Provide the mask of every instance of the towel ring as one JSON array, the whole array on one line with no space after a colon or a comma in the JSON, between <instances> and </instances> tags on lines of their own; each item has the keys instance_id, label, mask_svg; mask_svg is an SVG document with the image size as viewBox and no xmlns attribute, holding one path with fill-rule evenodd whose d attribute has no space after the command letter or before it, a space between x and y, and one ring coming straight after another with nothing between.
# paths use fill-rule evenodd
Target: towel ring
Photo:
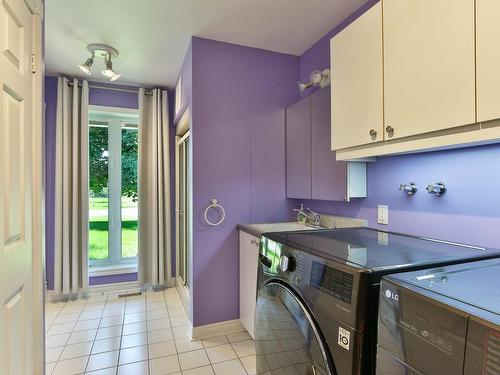
<instances>
[{"instance_id":1,"label":"towel ring","mask_svg":"<svg viewBox=\"0 0 500 375\"><path fill-rule=\"evenodd\" d=\"M219 204L218 203L217 199L213 198L215 199L211 199L211 203L210 205L206 207L204 214L205 219L206 223L210 225L211 226L217 226L221 224L224 221L226 213L225 214L225 209ZM211 208L218 209L220 209L221 213L221 217L220 218L217 222L213 222L208 219L208 212Z\"/></svg>"}]
</instances>

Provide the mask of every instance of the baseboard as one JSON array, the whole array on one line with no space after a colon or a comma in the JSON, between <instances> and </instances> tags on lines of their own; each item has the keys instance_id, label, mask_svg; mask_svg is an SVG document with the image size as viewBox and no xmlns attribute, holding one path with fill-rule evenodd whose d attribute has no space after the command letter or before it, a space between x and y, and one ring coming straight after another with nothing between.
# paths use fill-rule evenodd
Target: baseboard
<instances>
[{"instance_id":1,"label":"baseboard","mask_svg":"<svg viewBox=\"0 0 500 375\"><path fill-rule=\"evenodd\" d=\"M137 281L130 282L126 282L89 286L86 294L78 293L78 298L90 295L110 293L111 292L126 292L137 291L141 289ZM54 290L46 290L45 295L45 301L54 301L67 300L69 296L62 296L54 292ZM171 278L165 287L175 287L176 283L175 278Z\"/></svg>"},{"instance_id":2,"label":"baseboard","mask_svg":"<svg viewBox=\"0 0 500 375\"><path fill-rule=\"evenodd\" d=\"M190 332L190 337L194 340L198 340L210 337L223 335L231 333L243 331L244 329L239 319L235 319L201 326L193 327L190 322L189 328Z\"/></svg>"},{"instance_id":3,"label":"baseboard","mask_svg":"<svg viewBox=\"0 0 500 375\"><path fill-rule=\"evenodd\" d=\"M125 282L108 284L104 284L89 286L88 290L88 294L104 293L111 292L124 292L137 291L140 289L139 285L137 281L130 282Z\"/></svg>"},{"instance_id":4,"label":"baseboard","mask_svg":"<svg viewBox=\"0 0 500 375\"><path fill-rule=\"evenodd\" d=\"M178 292L180 298L185 311L190 318L191 320L190 307L190 292L188 288L184 285L182 279L178 276L175 278L176 282L176 288Z\"/></svg>"}]
</instances>

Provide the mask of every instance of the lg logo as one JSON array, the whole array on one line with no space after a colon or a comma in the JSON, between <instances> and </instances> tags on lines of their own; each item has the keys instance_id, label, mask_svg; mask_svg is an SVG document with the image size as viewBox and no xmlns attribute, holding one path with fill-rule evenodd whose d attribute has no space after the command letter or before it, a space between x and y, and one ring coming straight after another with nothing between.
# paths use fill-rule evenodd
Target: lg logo
<instances>
[{"instance_id":1,"label":"lg logo","mask_svg":"<svg viewBox=\"0 0 500 375\"><path fill-rule=\"evenodd\" d=\"M396 300L394 301L399 301L399 295L392 292L388 289L385 292L385 296L389 299Z\"/></svg>"}]
</instances>

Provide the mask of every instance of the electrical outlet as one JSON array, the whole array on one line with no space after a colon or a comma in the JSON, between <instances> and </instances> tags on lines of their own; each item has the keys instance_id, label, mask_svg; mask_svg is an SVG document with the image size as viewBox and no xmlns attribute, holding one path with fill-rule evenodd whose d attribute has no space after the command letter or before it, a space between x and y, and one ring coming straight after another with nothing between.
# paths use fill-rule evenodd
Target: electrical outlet
<instances>
[{"instance_id":1,"label":"electrical outlet","mask_svg":"<svg viewBox=\"0 0 500 375\"><path fill-rule=\"evenodd\" d=\"M378 205L378 213L377 220L378 224L381 224L388 225L388 206L386 205Z\"/></svg>"},{"instance_id":2,"label":"electrical outlet","mask_svg":"<svg viewBox=\"0 0 500 375\"><path fill-rule=\"evenodd\" d=\"M380 231L378 233L378 244L381 245L388 246L388 233Z\"/></svg>"}]
</instances>

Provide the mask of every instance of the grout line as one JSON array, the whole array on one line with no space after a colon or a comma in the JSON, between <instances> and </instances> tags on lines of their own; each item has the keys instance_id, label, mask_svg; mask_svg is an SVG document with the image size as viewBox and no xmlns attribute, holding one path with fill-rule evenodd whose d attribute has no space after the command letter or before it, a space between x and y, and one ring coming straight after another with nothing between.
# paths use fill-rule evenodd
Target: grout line
<instances>
[{"instance_id":1,"label":"grout line","mask_svg":"<svg viewBox=\"0 0 500 375\"><path fill-rule=\"evenodd\" d=\"M99 319L99 324L98 322L96 333L93 339L91 347L86 363L84 373L87 371L87 368L90 361L90 359L92 355L92 351L95 344L95 342L97 338L97 334L98 334L101 322L104 313L104 309L103 307L103 309L100 315L102 316ZM106 296L105 306L104 304L104 306L105 308L108 298L108 296ZM88 302L88 299L85 305L86 306Z\"/></svg>"},{"instance_id":2,"label":"grout line","mask_svg":"<svg viewBox=\"0 0 500 375\"><path fill-rule=\"evenodd\" d=\"M127 365L140 362L147 362L149 372L151 372L151 363L154 358L150 359L149 351L151 343L149 337L150 333L148 329L151 322L162 320L168 320L169 326L166 328L159 328L158 330L168 329L172 334L172 338L167 340L160 341L160 343L164 343L173 341L175 348L175 354L167 355L171 356L175 355L180 369L179 355L185 353L197 350L203 349L208 358L208 353L204 347L197 349L191 349L179 354L176 338L173 335L172 318L180 318L184 315L178 315L174 317L170 316L170 311L167 302L167 296L162 292L162 298L149 301L146 294L143 300L138 303L138 300L125 300L123 306L121 303L123 312L121 314L103 317L108 306L110 306L119 300L111 299L109 295L104 300L92 301L87 300L86 302L81 304L81 309L77 312L72 312L68 314L77 314L77 318L73 325L72 330L63 334L68 334L65 344L57 347L63 347L57 361L50 362L55 368L60 360L62 354L68 345L75 345L92 342L89 354L68 358L68 360L78 358L86 357L85 371L88 371L88 367L91 355L107 353L116 350L110 350L99 353L92 353L96 341L103 340L111 340L119 336L110 337L101 339L97 339L98 330L115 327L118 325L109 326L105 327L101 326L103 318L110 318L116 316L121 316L121 333L119 337L120 343L118 351L118 357L116 365L116 372L118 372L122 347L122 343L124 335L125 321L127 314L127 308L136 305L144 306L144 311L146 318L144 322L133 322L136 323L144 323L146 327L146 331L141 333L146 334L146 341L147 359L127 363ZM89 331L96 331L91 341L85 341L72 344L68 344L70 337L75 333ZM102 309L88 311L100 311L99 317L88 319L81 319L84 312L87 306L94 304L95 301L98 304L103 304ZM99 319L96 328L74 331L78 323L95 319ZM153 319L149 319L150 313L163 315L155 311L164 311L166 316ZM68 306L66 301L58 310L56 315L54 321L61 315L64 308ZM163 305L161 309L154 308L153 310L148 311L149 304L159 304ZM202 366L198 366L193 368L208 366L215 372L210 359L208 364ZM53 322L48 327L50 328L54 325ZM181 299L176 292L177 299ZM223 343L215 346L224 345L227 343ZM158 331L154 329L151 333ZM174 306L171 308L176 308L179 306ZM138 314L132 312L129 314ZM115 366L109 366L108 369ZM132 346L137 347L142 345ZM167 356L158 357L162 358ZM183 327L181 326L175 328Z\"/></svg>"}]
</instances>

